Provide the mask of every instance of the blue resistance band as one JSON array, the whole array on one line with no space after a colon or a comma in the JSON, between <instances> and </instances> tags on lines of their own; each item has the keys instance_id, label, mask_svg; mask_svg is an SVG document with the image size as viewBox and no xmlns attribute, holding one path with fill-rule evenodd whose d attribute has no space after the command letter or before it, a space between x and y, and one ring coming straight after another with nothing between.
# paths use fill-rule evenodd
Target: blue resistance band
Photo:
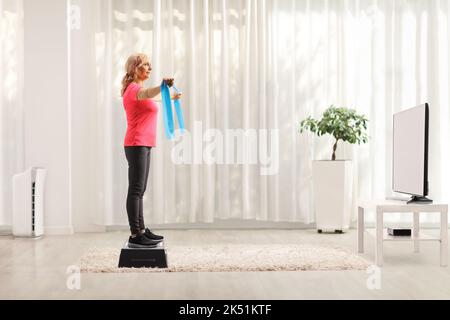
<instances>
[{"instance_id":1,"label":"blue resistance band","mask_svg":"<svg viewBox=\"0 0 450 320\"><path fill-rule=\"evenodd\" d=\"M174 138L174 124L172 108L171 99L169 88L167 84L163 81L161 85L161 92L163 108L163 118L165 129L166 136L169 140ZM178 124L182 134L184 131L184 123L183 116L179 99L174 101L174 105L175 111L177 115ZM174 90L179 94L179 90L173 86Z\"/></svg>"},{"instance_id":2,"label":"blue resistance band","mask_svg":"<svg viewBox=\"0 0 450 320\"><path fill-rule=\"evenodd\" d=\"M176 99L178 100L174 100L174 106L177 116L178 124L182 135L184 132L184 128L185 130L184 124L183 115L181 107L180 99ZM176 93L180 93L180 92L174 85L173 87L176 92Z\"/></svg>"}]
</instances>

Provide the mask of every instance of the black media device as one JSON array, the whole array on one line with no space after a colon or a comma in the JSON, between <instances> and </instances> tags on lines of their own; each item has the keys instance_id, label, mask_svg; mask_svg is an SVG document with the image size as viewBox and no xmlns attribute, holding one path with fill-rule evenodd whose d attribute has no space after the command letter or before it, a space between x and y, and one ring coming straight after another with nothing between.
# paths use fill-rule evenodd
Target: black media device
<instances>
[{"instance_id":1,"label":"black media device","mask_svg":"<svg viewBox=\"0 0 450 320\"><path fill-rule=\"evenodd\" d=\"M411 236L411 229L407 228L388 228L388 234L392 236Z\"/></svg>"}]
</instances>

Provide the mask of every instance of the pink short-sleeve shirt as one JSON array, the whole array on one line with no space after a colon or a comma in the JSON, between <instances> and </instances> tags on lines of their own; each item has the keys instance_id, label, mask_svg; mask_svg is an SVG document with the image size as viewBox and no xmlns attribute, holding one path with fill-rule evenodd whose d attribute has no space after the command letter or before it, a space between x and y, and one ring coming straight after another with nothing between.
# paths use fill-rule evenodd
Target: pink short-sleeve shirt
<instances>
[{"instance_id":1,"label":"pink short-sleeve shirt","mask_svg":"<svg viewBox=\"0 0 450 320\"><path fill-rule=\"evenodd\" d=\"M141 87L139 84L133 82L126 89L123 96L123 103L126 114L127 122L127 129L125 137L124 146L141 146L156 147L156 136L157 122L158 106L152 99L138 100L136 95Z\"/></svg>"}]
</instances>

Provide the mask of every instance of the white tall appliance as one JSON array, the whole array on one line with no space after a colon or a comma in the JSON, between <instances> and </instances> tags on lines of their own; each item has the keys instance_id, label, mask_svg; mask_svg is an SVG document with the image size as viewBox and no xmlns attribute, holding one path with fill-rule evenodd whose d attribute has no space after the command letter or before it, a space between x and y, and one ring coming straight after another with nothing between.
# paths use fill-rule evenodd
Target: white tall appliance
<instances>
[{"instance_id":1,"label":"white tall appliance","mask_svg":"<svg viewBox=\"0 0 450 320\"><path fill-rule=\"evenodd\" d=\"M46 175L46 168L31 167L24 172L13 176L13 235L17 237L32 237L37 238L42 236L44 232L44 190Z\"/></svg>"}]
</instances>

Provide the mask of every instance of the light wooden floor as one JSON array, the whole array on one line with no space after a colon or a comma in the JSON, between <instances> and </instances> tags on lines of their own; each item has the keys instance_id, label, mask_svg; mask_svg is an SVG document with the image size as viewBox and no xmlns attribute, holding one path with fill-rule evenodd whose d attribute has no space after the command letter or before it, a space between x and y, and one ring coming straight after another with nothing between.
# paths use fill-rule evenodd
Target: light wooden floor
<instances>
[{"instance_id":1,"label":"light wooden floor","mask_svg":"<svg viewBox=\"0 0 450 320\"><path fill-rule=\"evenodd\" d=\"M412 243L407 242L385 243L385 265L381 270L381 290L368 290L366 283L369 275L364 271L333 271L202 273L108 274L81 274L81 290L68 290L66 284L67 276L66 271L68 266L74 264L87 249L95 246L102 247L121 246L127 237L127 232L109 232L92 234L78 234L71 236L48 236L40 240L20 240L7 236L0 237L0 299L127 299L131 298L148 299L450 299L450 267L443 268L439 266L439 246L437 242L421 243L421 253L413 253ZM343 234L318 234L312 230L159 230L166 238L166 246L177 244L224 243L330 243L356 250L356 230ZM369 238L366 241L366 258L373 262L373 240Z\"/></svg>"}]
</instances>

